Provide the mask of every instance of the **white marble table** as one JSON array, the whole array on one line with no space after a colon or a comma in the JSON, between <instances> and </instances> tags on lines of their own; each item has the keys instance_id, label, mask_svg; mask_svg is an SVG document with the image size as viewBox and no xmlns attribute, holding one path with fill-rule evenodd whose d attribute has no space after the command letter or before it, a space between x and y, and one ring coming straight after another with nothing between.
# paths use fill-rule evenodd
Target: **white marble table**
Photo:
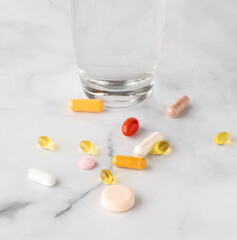
<instances>
[{"instance_id":1,"label":"white marble table","mask_svg":"<svg viewBox=\"0 0 237 240\"><path fill-rule=\"evenodd\" d=\"M237 111L236 48L236 1L209 0L207 1L169 0L162 56L159 75L152 98L144 104L134 109L117 110L106 110L100 114L73 113L67 110L67 100L81 96L80 88L73 50L70 28L69 1L63 0L10 0L0 2L0 204L0 240L37 240L116 239L209 240L237 240L237 234ZM162 132L173 148L172 154L166 156L148 157L148 168L143 171L120 169L111 166L111 157L115 154L133 154L133 146L154 130ZM120 214L108 212L101 205L100 197L105 185L100 182L99 173L102 168L108 168L112 170L119 184L127 185L135 191L137 199L135 207L130 211ZM84 139L89 139L100 149L96 157L97 165L92 171L83 171L78 166L78 161L83 154L79 149L79 142ZM37 167L53 172L59 181L53 189L44 187L28 180L27 173L30 167ZM190 96L192 104L178 119L170 119L165 114L165 107L183 93ZM125 138L120 131L122 122L132 115L140 120L141 128L138 134L131 138ZM56 151L47 151L38 147L36 141L39 135L49 135L57 145ZM225 146L216 146L212 141L216 133L223 130L229 131L232 137L232 142Z\"/></svg>"}]
</instances>

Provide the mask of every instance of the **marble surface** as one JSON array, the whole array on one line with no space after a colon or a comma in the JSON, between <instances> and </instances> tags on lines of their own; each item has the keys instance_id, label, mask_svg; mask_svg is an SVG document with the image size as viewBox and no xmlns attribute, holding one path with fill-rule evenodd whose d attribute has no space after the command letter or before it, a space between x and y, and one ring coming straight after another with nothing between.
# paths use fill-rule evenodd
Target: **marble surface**
<instances>
[{"instance_id":1,"label":"marble surface","mask_svg":"<svg viewBox=\"0 0 237 240\"><path fill-rule=\"evenodd\" d=\"M209 1L172 0L168 1L162 56L160 63L159 74L152 98L142 105L132 109L118 110L106 110L100 114L72 113L67 108L68 99L81 97L80 85L76 68L70 29L69 0L63 0L13 0L5 1L1 0L0 5L0 175L0 240L29 240L124 239L212 240L237 240L237 123L236 40L236 0L207 0ZM148 168L143 171L120 169L111 166L111 157L115 154L133 154L133 146L154 130L161 131L172 147L172 153L166 156L148 157ZM126 185L136 192L136 205L132 210L121 214L108 212L101 205L101 193L105 186L99 179L99 173L102 168L112 169L118 183ZM83 139L89 139L98 147L97 166L91 171L81 170L78 166L78 161L83 154L79 149L79 142ZM59 183L53 188L44 187L28 180L27 174L30 167L38 167L55 173ZM178 119L170 119L165 114L165 108L183 92L191 97L191 105ZM124 137L120 130L122 122L132 115L140 120L141 128L138 134L131 138ZM57 145L56 151L47 151L38 147L36 142L39 135L49 135ZM232 140L227 146L216 146L212 141L216 133L224 130L230 132Z\"/></svg>"}]
</instances>

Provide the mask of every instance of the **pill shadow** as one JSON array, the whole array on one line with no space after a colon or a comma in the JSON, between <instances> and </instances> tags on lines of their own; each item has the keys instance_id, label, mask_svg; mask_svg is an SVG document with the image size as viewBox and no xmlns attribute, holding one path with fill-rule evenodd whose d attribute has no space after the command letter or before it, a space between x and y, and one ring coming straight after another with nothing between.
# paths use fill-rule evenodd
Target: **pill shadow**
<instances>
[{"instance_id":1,"label":"pill shadow","mask_svg":"<svg viewBox=\"0 0 237 240\"><path fill-rule=\"evenodd\" d=\"M44 147L43 147L38 144L36 144L36 147L40 149L43 149L47 151L52 151L57 150L58 146L59 145L54 143L52 144L48 145L50 146Z\"/></svg>"},{"instance_id":2,"label":"pill shadow","mask_svg":"<svg viewBox=\"0 0 237 240\"><path fill-rule=\"evenodd\" d=\"M52 151L53 150L57 150L59 145L57 142L55 142L51 144L49 149L47 149Z\"/></svg>"},{"instance_id":3,"label":"pill shadow","mask_svg":"<svg viewBox=\"0 0 237 240\"><path fill-rule=\"evenodd\" d=\"M56 179L55 185L54 185L51 187L59 186L61 182L60 180Z\"/></svg>"},{"instance_id":4,"label":"pill shadow","mask_svg":"<svg viewBox=\"0 0 237 240\"><path fill-rule=\"evenodd\" d=\"M101 154L102 146L99 146L95 147L95 153L91 155L93 155L96 156Z\"/></svg>"},{"instance_id":5,"label":"pill shadow","mask_svg":"<svg viewBox=\"0 0 237 240\"><path fill-rule=\"evenodd\" d=\"M27 180L30 187L31 187L38 190L39 191L52 191L51 189L58 186L59 184L60 186L60 182L56 177L56 181L55 184L51 186L47 186L37 182L31 180Z\"/></svg>"},{"instance_id":6,"label":"pill shadow","mask_svg":"<svg viewBox=\"0 0 237 240\"><path fill-rule=\"evenodd\" d=\"M95 160L95 164L93 168L91 168L91 170L97 168L98 168L98 164ZM90 169L89 168L89 170L90 170Z\"/></svg>"},{"instance_id":7,"label":"pill shadow","mask_svg":"<svg viewBox=\"0 0 237 240\"><path fill-rule=\"evenodd\" d=\"M105 105L104 108L100 113L106 113L114 109L114 108L109 107Z\"/></svg>"},{"instance_id":8,"label":"pill shadow","mask_svg":"<svg viewBox=\"0 0 237 240\"><path fill-rule=\"evenodd\" d=\"M147 129L140 127L136 134L135 133L134 138L138 138L141 136L147 135L145 134L151 132Z\"/></svg>"},{"instance_id":9,"label":"pill shadow","mask_svg":"<svg viewBox=\"0 0 237 240\"><path fill-rule=\"evenodd\" d=\"M115 176L114 177L112 185L120 184L119 183L119 177Z\"/></svg>"},{"instance_id":10,"label":"pill shadow","mask_svg":"<svg viewBox=\"0 0 237 240\"><path fill-rule=\"evenodd\" d=\"M135 203L133 208L131 209L133 210L137 210L135 209L141 207L142 203L142 201L139 195L136 195L135 198Z\"/></svg>"},{"instance_id":11,"label":"pill shadow","mask_svg":"<svg viewBox=\"0 0 237 240\"><path fill-rule=\"evenodd\" d=\"M227 141L226 145L232 145L236 142L235 138L231 138Z\"/></svg>"},{"instance_id":12,"label":"pill shadow","mask_svg":"<svg viewBox=\"0 0 237 240\"><path fill-rule=\"evenodd\" d=\"M169 156L167 155L173 154L174 150L174 148L173 147L169 147L165 153L162 155L167 156Z\"/></svg>"},{"instance_id":13,"label":"pill shadow","mask_svg":"<svg viewBox=\"0 0 237 240\"><path fill-rule=\"evenodd\" d=\"M220 148L231 147L235 145L236 140L234 138L230 138L225 144L219 144L219 145L213 142L214 147L215 146L218 146Z\"/></svg>"},{"instance_id":14,"label":"pill shadow","mask_svg":"<svg viewBox=\"0 0 237 240\"><path fill-rule=\"evenodd\" d=\"M148 171L149 171L153 168L152 167L151 165L146 165L145 169L143 170Z\"/></svg>"}]
</instances>

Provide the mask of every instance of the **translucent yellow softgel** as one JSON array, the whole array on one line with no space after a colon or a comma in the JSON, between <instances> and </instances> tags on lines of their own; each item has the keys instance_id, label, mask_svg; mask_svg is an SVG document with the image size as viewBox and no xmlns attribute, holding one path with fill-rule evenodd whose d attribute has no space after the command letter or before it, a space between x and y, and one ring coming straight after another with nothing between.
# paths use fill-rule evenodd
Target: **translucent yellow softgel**
<instances>
[{"instance_id":1,"label":"translucent yellow softgel","mask_svg":"<svg viewBox=\"0 0 237 240\"><path fill-rule=\"evenodd\" d=\"M164 140L163 140L159 142L155 144L155 145L152 152L154 154L164 154L169 148L169 142Z\"/></svg>"},{"instance_id":2,"label":"translucent yellow softgel","mask_svg":"<svg viewBox=\"0 0 237 240\"><path fill-rule=\"evenodd\" d=\"M38 138L38 144L42 147L49 150L53 150L55 147L55 146L53 142L49 137L45 136L41 136L39 137Z\"/></svg>"},{"instance_id":3,"label":"translucent yellow softgel","mask_svg":"<svg viewBox=\"0 0 237 240\"><path fill-rule=\"evenodd\" d=\"M93 144L89 141L85 140L84 140L80 142L80 146L83 151L88 154L95 154L95 148Z\"/></svg>"},{"instance_id":4,"label":"translucent yellow softgel","mask_svg":"<svg viewBox=\"0 0 237 240\"><path fill-rule=\"evenodd\" d=\"M227 142L230 138L230 134L227 132L221 132L217 134L214 139L214 142L219 145L227 143Z\"/></svg>"},{"instance_id":5,"label":"translucent yellow softgel","mask_svg":"<svg viewBox=\"0 0 237 240\"><path fill-rule=\"evenodd\" d=\"M114 180L113 175L108 169L103 169L102 171L101 169L100 176L102 180L105 184L112 184Z\"/></svg>"}]
</instances>

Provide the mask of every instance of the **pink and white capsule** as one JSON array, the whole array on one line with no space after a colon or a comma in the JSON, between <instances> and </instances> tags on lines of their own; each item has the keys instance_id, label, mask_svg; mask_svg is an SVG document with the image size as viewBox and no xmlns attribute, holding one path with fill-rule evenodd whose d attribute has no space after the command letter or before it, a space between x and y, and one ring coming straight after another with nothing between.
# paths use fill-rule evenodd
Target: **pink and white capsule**
<instances>
[{"instance_id":1,"label":"pink and white capsule","mask_svg":"<svg viewBox=\"0 0 237 240\"><path fill-rule=\"evenodd\" d=\"M182 96L178 99L171 105L167 107L167 111L166 111L168 116L172 118L174 118L178 116L189 104L190 102L190 100L188 96L182 95L184 96Z\"/></svg>"}]
</instances>

